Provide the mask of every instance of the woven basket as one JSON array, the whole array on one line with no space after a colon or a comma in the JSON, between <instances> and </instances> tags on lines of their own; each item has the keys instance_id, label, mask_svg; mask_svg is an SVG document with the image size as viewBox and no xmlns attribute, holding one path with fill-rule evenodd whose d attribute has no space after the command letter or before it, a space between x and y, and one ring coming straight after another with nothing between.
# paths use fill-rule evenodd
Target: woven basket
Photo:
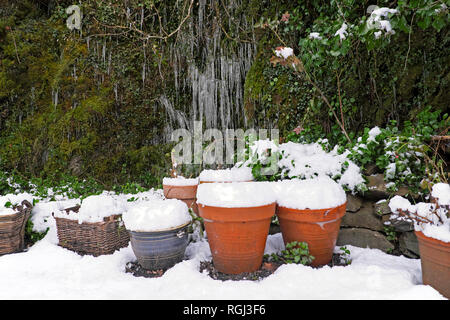
<instances>
[{"instance_id":1,"label":"woven basket","mask_svg":"<svg viewBox=\"0 0 450 320\"><path fill-rule=\"evenodd\" d=\"M19 212L11 215L0 215L0 255L12 253L22 251L24 247L24 238L25 228L27 221L31 214L32 206L30 202L26 200L24 200L21 205L16 206L13 208Z\"/></svg>"},{"instance_id":2,"label":"woven basket","mask_svg":"<svg viewBox=\"0 0 450 320\"><path fill-rule=\"evenodd\" d=\"M77 220L73 220L59 217L54 217L56 221L57 231L60 246L76 252L82 255L87 254L95 256L110 254L119 249L128 246L130 240L129 235L124 226L120 226L120 219L121 215L114 215L104 218L103 222L84 222L80 224ZM78 212L79 206L65 209L66 212L73 211Z\"/></svg>"}]
</instances>

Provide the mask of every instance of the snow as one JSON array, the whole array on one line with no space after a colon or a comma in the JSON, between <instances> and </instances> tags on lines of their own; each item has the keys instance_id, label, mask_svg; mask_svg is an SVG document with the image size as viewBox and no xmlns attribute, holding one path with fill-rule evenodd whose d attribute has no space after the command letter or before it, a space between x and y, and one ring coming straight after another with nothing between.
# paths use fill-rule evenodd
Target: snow
<instances>
[{"instance_id":1,"label":"snow","mask_svg":"<svg viewBox=\"0 0 450 320\"><path fill-rule=\"evenodd\" d=\"M346 31L348 27L346 23L344 22L340 28L340 29L337 30L334 36L338 36L339 34L340 40L344 40L348 34L348 32Z\"/></svg>"},{"instance_id":2,"label":"snow","mask_svg":"<svg viewBox=\"0 0 450 320\"><path fill-rule=\"evenodd\" d=\"M368 133L369 137L368 136L367 142L373 141L377 141L375 139L381 132L380 128L378 126L374 126Z\"/></svg>"},{"instance_id":3,"label":"snow","mask_svg":"<svg viewBox=\"0 0 450 320\"><path fill-rule=\"evenodd\" d=\"M403 211L416 212L416 207L410 203L410 201L400 196L396 195L390 200L389 205L391 212L395 213L396 212L400 209Z\"/></svg>"},{"instance_id":4,"label":"snow","mask_svg":"<svg viewBox=\"0 0 450 320\"><path fill-rule=\"evenodd\" d=\"M199 273L200 260L212 259L207 241L190 243L186 251L186 259L165 272L164 276L157 278L147 278L137 277L125 272L125 267L128 262L136 260L130 245L112 254L95 257L87 255L82 256L51 243L47 236L30 248L27 252L0 256L0 288L8 288L8 290L0 290L0 299L61 300L73 299L106 300L160 299L177 300L185 299L190 300L277 300L281 299L292 300L322 300L329 299L358 300L365 299L386 300L409 299L413 300L446 299L431 287L422 284L420 260L385 254L379 250L347 246L351 253L352 263L348 266L313 268L307 266L291 264L281 266L274 274L260 281L230 281L213 280L205 273ZM281 234L268 235L266 253L276 252L284 248Z\"/></svg>"},{"instance_id":5,"label":"snow","mask_svg":"<svg viewBox=\"0 0 450 320\"><path fill-rule=\"evenodd\" d=\"M182 176L179 176L175 178L169 178L167 177L163 178L163 185L178 186L189 186L198 185L199 183L199 179L197 178L186 178Z\"/></svg>"},{"instance_id":6,"label":"snow","mask_svg":"<svg viewBox=\"0 0 450 320\"><path fill-rule=\"evenodd\" d=\"M447 216L448 212L448 203L450 195L450 188L448 184L442 183L436 183L432 189L432 196L438 199L439 208L435 203L428 203L420 202L414 205L413 205L406 199L400 196L396 196L391 199L389 206L394 214L393 217L397 219L396 215L399 209L405 212L413 213L429 221L430 222L422 222L414 221L414 229L417 231L421 231L425 236L448 243L450 242L450 218ZM398 219L405 219L405 217L398 217Z\"/></svg>"},{"instance_id":7,"label":"snow","mask_svg":"<svg viewBox=\"0 0 450 320\"><path fill-rule=\"evenodd\" d=\"M267 205L276 202L276 198L272 188L272 184L268 182L233 182L231 183L200 184L197 190L197 203L202 205L211 206L232 208L235 207L253 207Z\"/></svg>"},{"instance_id":8,"label":"snow","mask_svg":"<svg viewBox=\"0 0 450 320\"><path fill-rule=\"evenodd\" d=\"M252 181L254 178L252 174L251 168L244 166L240 167L234 167L230 169L224 169L218 170L206 169L201 172L199 176L200 181L207 182L235 182Z\"/></svg>"},{"instance_id":9,"label":"snow","mask_svg":"<svg viewBox=\"0 0 450 320\"><path fill-rule=\"evenodd\" d=\"M378 8L373 11L372 14L373 15L379 17L387 17L390 12L390 14L394 14L398 13L398 10L396 9L392 9L385 7L381 7L383 8Z\"/></svg>"},{"instance_id":10,"label":"snow","mask_svg":"<svg viewBox=\"0 0 450 320\"><path fill-rule=\"evenodd\" d=\"M439 8L435 9L435 13L438 14L442 12L446 11L447 7L448 8L446 4L444 3L442 3Z\"/></svg>"},{"instance_id":11,"label":"snow","mask_svg":"<svg viewBox=\"0 0 450 320\"><path fill-rule=\"evenodd\" d=\"M423 224L422 228L420 230L425 236L442 241L442 242L449 243L450 241L450 219L443 224L442 225L428 224Z\"/></svg>"},{"instance_id":12,"label":"snow","mask_svg":"<svg viewBox=\"0 0 450 320\"><path fill-rule=\"evenodd\" d=\"M290 178L300 178L305 179L323 176L328 176L332 178L336 178L337 182L342 186L348 187L352 191L358 188L359 185L364 184L364 180L359 167L347 158L347 153L338 154L337 147L327 153L319 143L304 144L289 142L279 145L279 150L282 155L282 159L277 163L282 170L282 176L286 175ZM348 167L344 169L346 163Z\"/></svg>"},{"instance_id":13,"label":"snow","mask_svg":"<svg viewBox=\"0 0 450 320\"><path fill-rule=\"evenodd\" d=\"M385 172L385 178L388 180L393 179L395 177L396 169L396 164L397 163L393 162L387 165Z\"/></svg>"},{"instance_id":14,"label":"snow","mask_svg":"<svg viewBox=\"0 0 450 320\"><path fill-rule=\"evenodd\" d=\"M389 14L397 14L399 10L395 9L391 9L386 7L381 7L383 8L378 8L373 11L372 12L367 22L368 26L377 28L379 31L375 32L374 35L377 40L381 35L382 34L382 30L384 30L386 34L394 34L395 32L392 28L392 27L389 20L383 20L383 17L387 18Z\"/></svg>"},{"instance_id":15,"label":"snow","mask_svg":"<svg viewBox=\"0 0 450 320\"><path fill-rule=\"evenodd\" d=\"M315 179L299 180L286 180L272 183L276 196L278 205L289 208L301 210L306 209L320 209L333 208L341 205L346 202L346 194L342 187L330 178L328 177L319 177Z\"/></svg>"},{"instance_id":16,"label":"snow","mask_svg":"<svg viewBox=\"0 0 450 320\"><path fill-rule=\"evenodd\" d=\"M0 208L0 216L12 215L16 213L17 213L17 211L11 208L1 207Z\"/></svg>"},{"instance_id":17,"label":"snow","mask_svg":"<svg viewBox=\"0 0 450 320\"><path fill-rule=\"evenodd\" d=\"M308 38L311 39L319 39L319 40L323 38L319 35L321 34L317 32L313 32L309 34Z\"/></svg>"},{"instance_id":18,"label":"snow","mask_svg":"<svg viewBox=\"0 0 450 320\"><path fill-rule=\"evenodd\" d=\"M33 199L32 195L28 193L20 193L18 194L9 194L4 196L0 196L0 215L11 215L17 213L17 211L11 208L6 208L5 206L7 202L11 203L11 205L20 205L24 199L32 203Z\"/></svg>"},{"instance_id":19,"label":"snow","mask_svg":"<svg viewBox=\"0 0 450 320\"><path fill-rule=\"evenodd\" d=\"M175 199L167 199L165 200L159 200L143 201L138 203L122 214L122 219L127 230L143 232L148 232L166 230L180 226L190 222L191 218L189 214L187 205L182 201Z\"/></svg>"},{"instance_id":20,"label":"snow","mask_svg":"<svg viewBox=\"0 0 450 320\"><path fill-rule=\"evenodd\" d=\"M275 51L276 56L279 57L283 57L285 59L289 58L288 57L293 55L293 49L289 47L278 47Z\"/></svg>"},{"instance_id":21,"label":"snow","mask_svg":"<svg viewBox=\"0 0 450 320\"><path fill-rule=\"evenodd\" d=\"M278 145L272 140L267 139L265 140L258 140L253 142L250 146L251 154L251 158L255 158L260 160L263 164L268 157L268 150L269 150L273 153L277 152L278 150Z\"/></svg>"},{"instance_id":22,"label":"snow","mask_svg":"<svg viewBox=\"0 0 450 320\"><path fill-rule=\"evenodd\" d=\"M126 208L123 202L119 201L111 194L107 192L103 192L102 194L90 196L86 198L82 201L81 206L78 212L70 211L67 215L65 211L60 210L55 212L55 217L66 218L66 219L77 220L80 224L84 222L101 222L104 218L112 215L121 214Z\"/></svg>"},{"instance_id":23,"label":"snow","mask_svg":"<svg viewBox=\"0 0 450 320\"><path fill-rule=\"evenodd\" d=\"M164 198L162 190L158 190L150 189L150 190L133 194L116 194L110 191L103 191L103 194L89 196L82 201L78 213L71 211L67 213L61 209L71 208L80 202L67 201L67 199L58 200L65 206L58 205L59 210L54 210L54 216L73 220L77 220L80 224L84 222L101 222L106 217L121 214L125 211L142 202ZM52 206L52 204L48 204L48 206Z\"/></svg>"},{"instance_id":24,"label":"snow","mask_svg":"<svg viewBox=\"0 0 450 320\"><path fill-rule=\"evenodd\" d=\"M446 206L450 205L450 185L446 183L438 183L434 185L433 184L431 196L438 199L438 204L441 206Z\"/></svg>"}]
</instances>

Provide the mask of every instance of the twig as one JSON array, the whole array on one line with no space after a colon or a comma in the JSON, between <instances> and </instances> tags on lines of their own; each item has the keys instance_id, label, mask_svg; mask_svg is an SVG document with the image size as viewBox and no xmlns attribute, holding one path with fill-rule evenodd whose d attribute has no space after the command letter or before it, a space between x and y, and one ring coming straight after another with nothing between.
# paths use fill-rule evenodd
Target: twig
<instances>
[{"instance_id":1,"label":"twig","mask_svg":"<svg viewBox=\"0 0 450 320\"><path fill-rule=\"evenodd\" d=\"M21 63L18 53L17 45L16 42L13 30L11 28L11 32L13 39L15 49L16 57L18 61L19 65Z\"/></svg>"},{"instance_id":2,"label":"twig","mask_svg":"<svg viewBox=\"0 0 450 320\"><path fill-rule=\"evenodd\" d=\"M184 17L180 23L177 28L170 33L169 34L164 30L161 31L165 34L167 34L165 36L149 34L137 28L136 27L134 22L128 26L118 25L107 25L100 22L94 17L93 18L97 23L105 27L110 28L128 29L133 31L142 35L142 39L156 39L167 40L178 32L190 16L194 2L194 0L191 0L188 10L187 14Z\"/></svg>"},{"instance_id":3,"label":"twig","mask_svg":"<svg viewBox=\"0 0 450 320\"><path fill-rule=\"evenodd\" d=\"M322 91L312 80L309 75L305 69L306 78L320 94L322 99L327 105L335 118L343 133L347 139L350 144L351 142L351 140L348 135L343 125L336 114L333 108L326 97Z\"/></svg>"},{"instance_id":4,"label":"twig","mask_svg":"<svg viewBox=\"0 0 450 320\"><path fill-rule=\"evenodd\" d=\"M340 73L336 72L337 80L338 96L340 107L341 119L343 127L345 128L345 125L343 113L343 109L341 96L340 85Z\"/></svg>"},{"instance_id":5,"label":"twig","mask_svg":"<svg viewBox=\"0 0 450 320\"><path fill-rule=\"evenodd\" d=\"M407 67L407 62L409 54L411 47L411 40L412 28L414 17L416 13L417 12L414 12L411 21L410 28L408 38L408 49L405 60L404 69L403 71L405 71Z\"/></svg>"}]
</instances>

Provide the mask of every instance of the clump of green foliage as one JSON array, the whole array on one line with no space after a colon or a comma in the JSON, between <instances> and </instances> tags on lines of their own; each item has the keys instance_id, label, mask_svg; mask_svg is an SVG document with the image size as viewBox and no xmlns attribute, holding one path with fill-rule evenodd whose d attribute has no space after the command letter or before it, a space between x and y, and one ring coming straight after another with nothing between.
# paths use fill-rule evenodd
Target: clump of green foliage
<instances>
[{"instance_id":1,"label":"clump of green foliage","mask_svg":"<svg viewBox=\"0 0 450 320\"><path fill-rule=\"evenodd\" d=\"M307 242L302 242L294 241L287 244L285 249L280 252L279 254L273 253L270 255L265 255L270 261L274 261L289 264L295 264L310 265L315 258L309 253L309 248Z\"/></svg>"},{"instance_id":2,"label":"clump of green foliage","mask_svg":"<svg viewBox=\"0 0 450 320\"><path fill-rule=\"evenodd\" d=\"M361 134L365 127L379 126L384 128L392 120L402 123L411 119L428 105L432 111L445 110L448 97L448 70L437 65L447 65L448 59L441 46L449 42L445 35L448 31L448 8L444 1L378 1L376 5L390 9L389 13L380 19L392 25L392 31L384 30L377 22L373 23L374 16L369 9L369 4L350 0L322 2L306 1L270 17L263 16L256 26L265 31L264 45L259 48L257 59L247 75L245 97L246 107L251 113L264 118L275 113L275 120L284 135L289 134L289 128L300 126L309 134L308 140L312 142L326 135L332 145L343 145ZM301 62L294 68L268 62L278 46L291 47ZM292 94L281 88L294 88L305 87ZM345 29L341 38L336 31ZM431 58L424 61L424 54Z\"/></svg>"},{"instance_id":3,"label":"clump of green foliage","mask_svg":"<svg viewBox=\"0 0 450 320\"><path fill-rule=\"evenodd\" d=\"M341 248L340 246L340 252L339 254L340 262L346 265L350 265L352 263L352 259L350 257L351 252L350 251L346 246L342 246Z\"/></svg>"},{"instance_id":4,"label":"clump of green foliage","mask_svg":"<svg viewBox=\"0 0 450 320\"><path fill-rule=\"evenodd\" d=\"M363 134L357 138L352 132L350 143L342 139L340 145L322 144L325 150L338 146L338 153L347 153L347 157L360 167L363 172L372 166L372 173L383 173L388 190L394 192L398 190L400 186L407 186L413 193L428 193L431 185L437 182L447 181L448 177L444 169L445 165L444 160L431 145L432 136L445 133L448 128L449 117L447 113L442 114L439 110L432 112L431 107L427 107L416 115L414 119L403 122L400 127L394 119L384 128L365 128ZM316 137L319 141L324 141L319 136L325 134L317 127L306 130L293 131L287 135L287 140L302 143L312 143ZM378 129L379 133L373 138L369 133L374 129ZM333 142L333 133L328 136Z\"/></svg>"}]
</instances>

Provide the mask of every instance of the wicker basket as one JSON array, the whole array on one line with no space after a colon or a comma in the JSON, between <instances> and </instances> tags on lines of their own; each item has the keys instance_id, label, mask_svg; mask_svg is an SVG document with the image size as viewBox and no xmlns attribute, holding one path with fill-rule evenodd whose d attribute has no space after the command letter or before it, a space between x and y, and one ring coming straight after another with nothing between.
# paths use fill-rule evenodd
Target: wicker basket
<instances>
[{"instance_id":1,"label":"wicker basket","mask_svg":"<svg viewBox=\"0 0 450 320\"><path fill-rule=\"evenodd\" d=\"M110 254L119 249L128 246L130 239L129 234L123 225L122 227L119 219L122 215L114 215L104 218L103 222L84 222L80 224L77 220L73 220L59 217L54 217L56 221L57 231L60 246L76 252L82 255L87 254L95 256ZM78 212L79 206L65 209L66 212L73 211Z\"/></svg>"},{"instance_id":2,"label":"wicker basket","mask_svg":"<svg viewBox=\"0 0 450 320\"><path fill-rule=\"evenodd\" d=\"M24 200L21 205L15 206L14 209L19 211L17 213L10 215L0 215L0 255L12 253L22 251L24 247L24 238L25 228L27 221L31 214L32 206L30 202L26 200Z\"/></svg>"}]
</instances>

